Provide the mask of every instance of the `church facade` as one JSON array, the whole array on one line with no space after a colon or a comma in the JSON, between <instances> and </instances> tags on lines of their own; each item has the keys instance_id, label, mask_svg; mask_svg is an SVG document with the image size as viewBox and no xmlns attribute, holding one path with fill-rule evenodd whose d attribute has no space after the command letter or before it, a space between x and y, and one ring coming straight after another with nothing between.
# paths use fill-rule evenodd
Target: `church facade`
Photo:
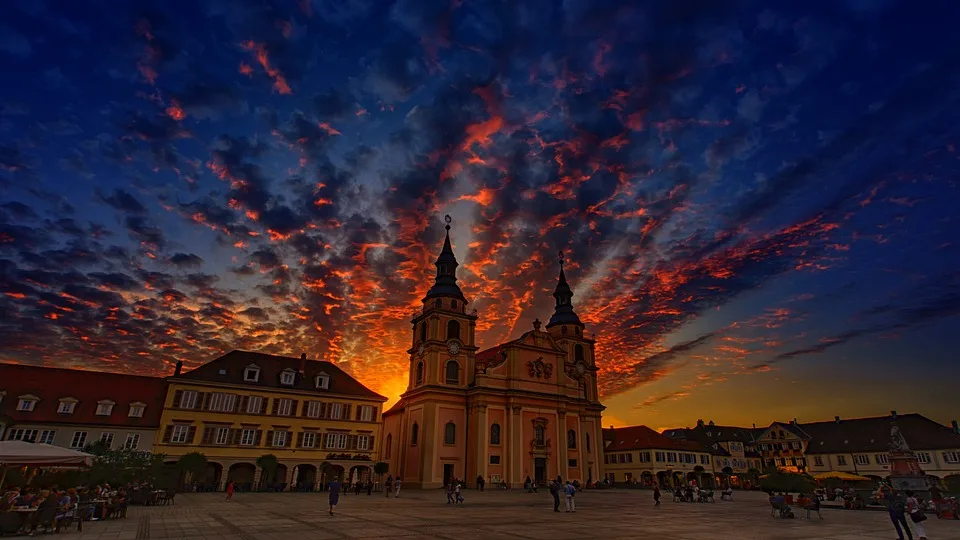
<instances>
[{"instance_id":1,"label":"church facade","mask_svg":"<svg viewBox=\"0 0 960 540\"><path fill-rule=\"evenodd\" d=\"M412 339L409 353L409 384L398 403L383 415L382 461L388 462L390 474L401 478L407 488L437 488L457 477L473 485L479 475L491 486L502 483L512 487L521 486L527 477L540 483L558 476L583 483L600 479L603 447L601 414L604 409L598 399L594 340L586 337L584 327L572 306L573 293L564 276L562 256L555 293L556 309L544 329L538 319L531 329L516 339L482 351L475 344L475 330L477 318L456 282L457 262L451 247L448 223L446 237L436 264L436 280L412 320Z\"/></svg>"}]
</instances>

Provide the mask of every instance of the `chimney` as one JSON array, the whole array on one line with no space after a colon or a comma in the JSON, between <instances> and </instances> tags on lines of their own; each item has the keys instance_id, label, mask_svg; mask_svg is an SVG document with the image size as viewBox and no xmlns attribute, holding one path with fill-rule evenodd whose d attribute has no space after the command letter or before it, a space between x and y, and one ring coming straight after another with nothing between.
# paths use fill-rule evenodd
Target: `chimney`
<instances>
[{"instance_id":1,"label":"chimney","mask_svg":"<svg viewBox=\"0 0 960 540\"><path fill-rule=\"evenodd\" d=\"M756 423L753 423L753 429L756 430Z\"/></svg>"},{"instance_id":2,"label":"chimney","mask_svg":"<svg viewBox=\"0 0 960 540\"><path fill-rule=\"evenodd\" d=\"M181 373L183 365L183 361L178 361L175 366L174 376L179 376Z\"/></svg>"},{"instance_id":3,"label":"chimney","mask_svg":"<svg viewBox=\"0 0 960 540\"><path fill-rule=\"evenodd\" d=\"M798 421L796 417L792 420L792 424L795 426L799 425L798 424Z\"/></svg>"},{"instance_id":4,"label":"chimney","mask_svg":"<svg viewBox=\"0 0 960 540\"><path fill-rule=\"evenodd\" d=\"M714 421L710 420L709 422L709 426L715 426L715 425Z\"/></svg>"},{"instance_id":5,"label":"chimney","mask_svg":"<svg viewBox=\"0 0 960 540\"><path fill-rule=\"evenodd\" d=\"M306 353L302 353L300 357L300 368L299 370L301 375L304 375L306 366L307 357Z\"/></svg>"},{"instance_id":6,"label":"chimney","mask_svg":"<svg viewBox=\"0 0 960 540\"><path fill-rule=\"evenodd\" d=\"M897 417L897 412L896 410L892 410L890 411L892 419L896 419Z\"/></svg>"},{"instance_id":7,"label":"chimney","mask_svg":"<svg viewBox=\"0 0 960 540\"><path fill-rule=\"evenodd\" d=\"M840 421L840 416L835 416L835 423L839 424L841 420Z\"/></svg>"},{"instance_id":8,"label":"chimney","mask_svg":"<svg viewBox=\"0 0 960 540\"><path fill-rule=\"evenodd\" d=\"M697 422L697 427L701 427L700 428L704 427L704 422L702 419L698 419Z\"/></svg>"},{"instance_id":9,"label":"chimney","mask_svg":"<svg viewBox=\"0 0 960 540\"><path fill-rule=\"evenodd\" d=\"M959 434L960 434L960 424L957 420L953 420L952 422L952 426L954 433Z\"/></svg>"}]
</instances>

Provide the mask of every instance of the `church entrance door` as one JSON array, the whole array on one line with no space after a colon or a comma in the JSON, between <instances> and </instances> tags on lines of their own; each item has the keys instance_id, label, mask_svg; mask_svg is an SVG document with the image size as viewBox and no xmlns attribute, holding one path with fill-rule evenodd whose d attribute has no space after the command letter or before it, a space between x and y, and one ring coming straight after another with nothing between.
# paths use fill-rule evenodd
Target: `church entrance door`
<instances>
[{"instance_id":1,"label":"church entrance door","mask_svg":"<svg viewBox=\"0 0 960 540\"><path fill-rule=\"evenodd\" d=\"M450 484L453 478L454 472L454 464L443 464L443 483L444 487Z\"/></svg>"},{"instance_id":2,"label":"church entrance door","mask_svg":"<svg viewBox=\"0 0 960 540\"><path fill-rule=\"evenodd\" d=\"M539 485L544 485L546 481L546 458L535 458L534 460L535 482Z\"/></svg>"}]
</instances>

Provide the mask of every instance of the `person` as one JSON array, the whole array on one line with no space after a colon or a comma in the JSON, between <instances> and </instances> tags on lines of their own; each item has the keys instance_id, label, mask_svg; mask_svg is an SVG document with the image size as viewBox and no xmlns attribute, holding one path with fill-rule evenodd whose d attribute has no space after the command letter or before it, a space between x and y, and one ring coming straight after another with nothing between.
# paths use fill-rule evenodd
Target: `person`
<instances>
[{"instance_id":1,"label":"person","mask_svg":"<svg viewBox=\"0 0 960 540\"><path fill-rule=\"evenodd\" d=\"M532 482L529 476L528 475L525 479L524 484L524 489L526 493L528 493L532 492L531 488L531 484Z\"/></svg>"},{"instance_id":2,"label":"person","mask_svg":"<svg viewBox=\"0 0 960 540\"><path fill-rule=\"evenodd\" d=\"M399 493L401 488L401 480L399 476L394 480L395 491L394 489L394 497L397 498L399 497Z\"/></svg>"},{"instance_id":3,"label":"person","mask_svg":"<svg viewBox=\"0 0 960 540\"><path fill-rule=\"evenodd\" d=\"M362 482L358 479L354 486L354 489L355 495L360 495L362 488Z\"/></svg>"},{"instance_id":4,"label":"person","mask_svg":"<svg viewBox=\"0 0 960 540\"><path fill-rule=\"evenodd\" d=\"M386 480L385 483L385 495L388 499L393 488L394 480L392 475L389 475Z\"/></svg>"},{"instance_id":5,"label":"person","mask_svg":"<svg viewBox=\"0 0 960 540\"><path fill-rule=\"evenodd\" d=\"M576 512L574 498L576 493L576 489L572 483L568 479L566 486L564 490L565 494L566 512Z\"/></svg>"},{"instance_id":6,"label":"person","mask_svg":"<svg viewBox=\"0 0 960 540\"><path fill-rule=\"evenodd\" d=\"M373 483L371 479L368 479L365 486L366 490L368 496L372 495Z\"/></svg>"},{"instance_id":7,"label":"person","mask_svg":"<svg viewBox=\"0 0 960 540\"><path fill-rule=\"evenodd\" d=\"M476 482L480 492L484 491L485 480L483 476L482 475L478 475L477 480Z\"/></svg>"},{"instance_id":8,"label":"person","mask_svg":"<svg viewBox=\"0 0 960 540\"><path fill-rule=\"evenodd\" d=\"M454 501L454 497L453 482L449 482L446 487L445 493L446 491L447 504L452 504Z\"/></svg>"},{"instance_id":9,"label":"person","mask_svg":"<svg viewBox=\"0 0 960 540\"><path fill-rule=\"evenodd\" d=\"M920 540L926 540L925 529L922 522L927 519L922 510L922 506L912 490L905 491L906 497L906 509L910 516L919 539Z\"/></svg>"},{"instance_id":10,"label":"person","mask_svg":"<svg viewBox=\"0 0 960 540\"><path fill-rule=\"evenodd\" d=\"M560 483L556 480L552 480L549 485L549 491L553 498L554 502L554 512L559 512L560 499L559 494L561 487Z\"/></svg>"},{"instance_id":11,"label":"person","mask_svg":"<svg viewBox=\"0 0 960 540\"><path fill-rule=\"evenodd\" d=\"M330 482L329 487L329 513L332 517L334 515L334 511L339 501L339 497L341 489L341 485L337 477L334 477L332 482Z\"/></svg>"},{"instance_id":12,"label":"person","mask_svg":"<svg viewBox=\"0 0 960 540\"><path fill-rule=\"evenodd\" d=\"M454 495L455 493L455 500L457 504L461 504L465 501L461 494L461 486L460 482L455 482Z\"/></svg>"},{"instance_id":13,"label":"person","mask_svg":"<svg viewBox=\"0 0 960 540\"><path fill-rule=\"evenodd\" d=\"M654 491L653 495L655 502L655 506L660 506L661 502L661 498L662 496L660 491L659 486L654 486Z\"/></svg>"},{"instance_id":14,"label":"person","mask_svg":"<svg viewBox=\"0 0 960 540\"><path fill-rule=\"evenodd\" d=\"M228 502L231 501L233 496L235 487L234 485L234 481L230 480L232 481L229 481L226 487L226 499L224 499Z\"/></svg>"},{"instance_id":15,"label":"person","mask_svg":"<svg viewBox=\"0 0 960 540\"><path fill-rule=\"evenodd\" d=\"M887 507L889 516L892 523L893 523L898 534L899 540L904 540L904 532L909 540L913 540L912 533L907 524L905 516L906 504L902 495L891 488L885 489L884 502Z\"/></svg>"}]
</instances>

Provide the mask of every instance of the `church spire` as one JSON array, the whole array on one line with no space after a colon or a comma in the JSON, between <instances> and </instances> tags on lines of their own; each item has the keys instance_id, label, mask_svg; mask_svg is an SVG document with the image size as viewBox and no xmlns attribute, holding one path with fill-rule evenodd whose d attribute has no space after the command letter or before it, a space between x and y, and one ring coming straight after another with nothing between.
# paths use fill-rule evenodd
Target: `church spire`
<instances>
[{"instance_id":1,"label":"church spire","mask_svg":"<svg viewBox=\"0 0 960 540\"><path fill-rule=\"evenodd\" d=\"M582 323L573 309L572 302L573 293L566 280L563 268L565 262L562 250L559 254L560 272L558 282L553 295L556 301L555 310L548 323L547 328L561 324L570 324L582 326Z\"/></svg>"},{"instance_id":2,"label":"church spire","mask_svg":"<svg viewBox=\"0 0 960 540\"><path fill-rule=\"evenodd\" d=\"M451 297L456 298L465 303L467 303L457 283L456 274L456 269L459 265L456 259L452 249L449 232L451 228L450 224L452 220L450 216L446 215L444 219L446 223L445 227L446 233L442 249L435 263L437 270L436 276L434 284L428 292L424 300L441 297Z\"/></svg>"}]
</instances>

